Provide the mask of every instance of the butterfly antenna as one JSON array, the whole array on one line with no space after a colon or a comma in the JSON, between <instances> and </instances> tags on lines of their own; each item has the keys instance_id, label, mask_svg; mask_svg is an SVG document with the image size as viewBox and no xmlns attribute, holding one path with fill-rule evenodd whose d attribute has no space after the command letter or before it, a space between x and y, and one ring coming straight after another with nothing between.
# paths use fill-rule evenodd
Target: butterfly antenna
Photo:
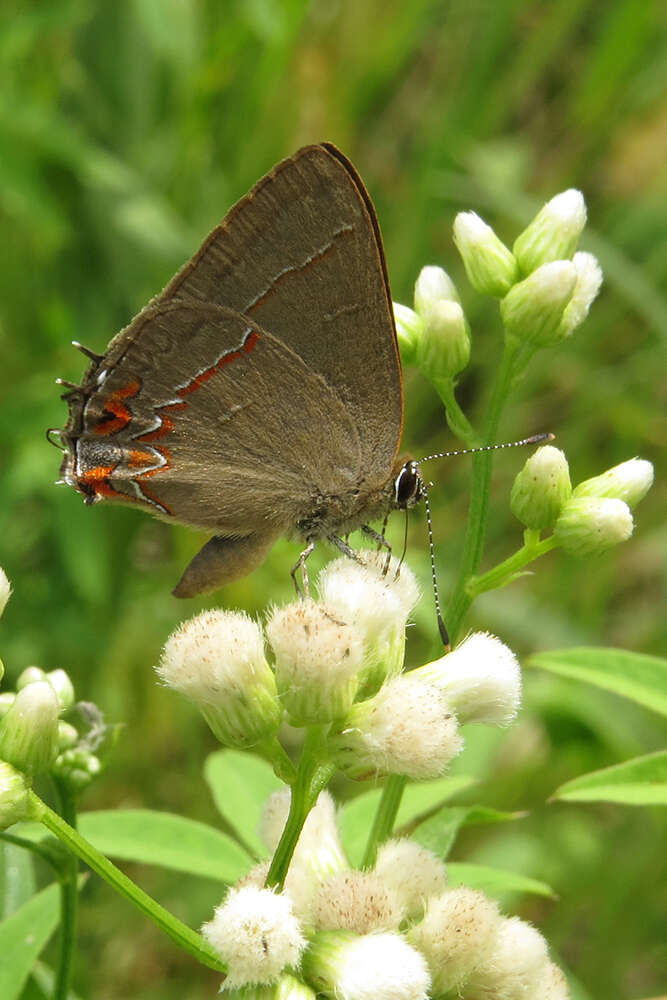
<instances>
[{"instance_id":1,"label":"butterfly antenna","mask_svg":"<svg viewBox=\"0 0 667 1000\"><path fill-rule=\"evenodd\" d=\"M517 447L536 444L554 440L555 435L551 433L544 433L535 435L519 440L515 441L458 450L448 452L434 453L418 460L418 464L435 459L458 456L469 454Z\"/></svg>"},{"instance_id":2,"label":"butterfly antenna","mask_svg":"<svg viewBox=\"0 0 667 1000\"><path fill-rule=\"evenodd\" d=\"M437 622L440 635L446 650L449 651L451 647L449 637L441 611L438 585L435 562L435 552L430 501L427 488L426 483L422 480L421 488L425 506L429 546L432 581Z\"/></svg>"}]
</instances>

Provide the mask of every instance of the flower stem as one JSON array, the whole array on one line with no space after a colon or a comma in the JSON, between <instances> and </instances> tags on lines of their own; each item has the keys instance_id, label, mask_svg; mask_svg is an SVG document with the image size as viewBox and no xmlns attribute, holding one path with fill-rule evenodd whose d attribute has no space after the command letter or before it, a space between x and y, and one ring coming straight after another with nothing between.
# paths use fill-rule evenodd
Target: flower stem
<instances>
[{"instance_id":1,"label":"flower stem","mask_svg":"<svg viewBox=\"0 0 667 1000\"><path fill-rule=\"evenodd\" d=\"M75 854L69 854L64 857L59 876L60 896L59 953L53 995L55 1000L67 1000L69 995L75 951L78 916L79 888L78 883L78 861ZM76 800L64 782L55 780L61 816L72 829L76 828L77 819Z\"/></svg>"},{"instance_id":2,"label":"flower stem","mask_svg":"<svg viewBox=\"0 0 667 1000\"><path fill-rule=\"evenodd\" d=\"M147 916L181 947L203 964L219 971L225 971L220 960L198 934L171 914L134 883L107 858L98 851L59 815L48 807L34 792L30 792L32 818L41 823L78 857L94 871Z\"/></svg>"},{"instance_id":3,"label":"flower stem","mask_svg":"<svg viewBox=\"0 0 667 1000\"><path fill-rule=\"evenodd\" d=\"M473 455L470 505L463 552L458 579L444 617L450 637L454 643L464 617L473 599L467 589L470 578L476 573L481 561L486 530L492 462L492 452L482 452ZM503 408L513 381L517 359L520 350L518 342L513 338L506 338L503 355L494 387L484 428L483 443L490 444L495 440Z\"/></svg>"},{"instance_id":4,"label":"flower stem","mask_svg":"<svg viewBox=\"0 0 667 1000\"><path fill-rule=\"evenodd\" d=\"M362 862L362 869L371 868L375 863L378 847L391 836L407 779L404 775L390 775L385 782L380 803L376 812Z\"/></svg>"},{"instance_id":5,"label":"flower stem","mask_svg":"<svg viewBox=\"0 0 667 1000\"><path fill-rule=\"evenodd\" d=\"M557 547L558 543L553 535L545 539L525 544L511 556L482 575L470 577L466 585L466 591L471 601L484 592L492 589L496 589L510 582L521 569L544 554Z\"/></svg>"},{"instance_id":6,"label":"flower stem","mask_svg":"<svg viewBox=\"0 0 667 1000\"><path fill-rule=\"evenodd\" d=\"M335 771L335 765L322 757L322 743L323 729L319 726L310 726L306 733L306 738L294 781L291 786L290 808L286 824L272 859L265 883L267 887L276 887L279 891L283 888L289 865L306 819L320 792L328 783Z\"/></svg>"},{"instance_id":7,"label":"flower stem","mask_svg":"<svg viewBox=\"0 0 667 1000\"><path fill-rule=\"evenodd\" d=\"M454 383L451 377L440 379L432 378L432 383L445 407L447 423L452 433L468 447L474 446L477 442L477 436L473 427L465 415L456 399Z\"/></svg>"}]
</instances>

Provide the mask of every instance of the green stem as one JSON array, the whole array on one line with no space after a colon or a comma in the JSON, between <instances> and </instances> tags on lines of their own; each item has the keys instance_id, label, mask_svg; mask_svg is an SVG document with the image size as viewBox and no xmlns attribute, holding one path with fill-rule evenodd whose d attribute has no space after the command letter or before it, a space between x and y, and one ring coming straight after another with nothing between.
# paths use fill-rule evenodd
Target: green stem
<instances>
[{"instance_id":1,"label":"green stem","mask_svg":"<svg viewBox=\"0 0 667 1000\"><path fill-rule=\"evenodd\" d=\"M225 971L217 956L196 932L180 921L135 884L61 817L47 806L34 792L29 792L33 819L40 822L79 858L162 929L176 943L203 964L218 971Z\"/></svg>"},{"instance_id":2,"label":"green stem","mask_svg":"<svg viewBox=\"0 0 667 1000\"><path fill-rule=\"evenodd\" d=\"M452 433L468 447L472 447L478 442L476 432L462 410L455 396L454 382L451 377L439 379L432 377L432 382L445 408L447 422Z\"/></svg>"},{"instance_id":3,"label":"green stem","mask_svg":"<svg viewBox=\"0 0 667 1000\"><path fill-rule=\"evenodd\" d=\"M471 495L465 539L458 580L456 584L445 615L445 621L451 640L455 640L472 599L467 590L469 580L476 573L481 561L486 530L492 462L492 452L481 452L472 457ZM496 436L502 411L512 384L520 348L518 341L506 337L502 359L494 387L484 428L483 444L492 444Z\"/></svg>"},{"instance_id":4,"label":"green stem","mask_svg":"<svg viewBox=\"0 0 667 1000\"><path fill-rule=\"evenodd\" d=\"M558 543L553 535L540 541L526 544L507 559L500 563L484 574L470 577L466 585L466 591L471 601L485 591L496 589L511 581L514 575L530 563L546 553L557 547Z\"/></svg>"},{"instance_id":5,"label":"green stem","mask_svg":"<svg viewBox=\"0 0 667 1000\"><path fill-rule=\"evenodd\" d=\"M65 857L60 876L60 904L59 951L53 995L55 1000L67 1000L70 989L76 942L79 894L78 877L78 860L75 854L69 854ZM65 782L55 780L58 795L61 818L71 829L76 830L77 818L76 802Z\"/></svg>"},{"instance_id":6,"label":"green stem","mask_svg":"<svg viewBox=\"0 0 667 1000\"><path fill-rule=\"evenodd\" d=\"M407 779L404 775L390 775L385 782L380 803L376 812L370 833L362 863L362 869L370 868L374 865L377 854L378 846L391 836Z\"/></svg>"},{"instance_id":7,"label":"green stem","mask_svg":"<svg viewBox=\"0 0 667 1000\"><path fill-rule=\"evenodd\" d=\"M272 739L264 741L255 748L271 765L277 777L286 784L291 786L296 781L296 769L282 745L274 736Z\"/></svg>"},{"instance_id":8,"label":"green stem","mask_svg":"<svg viewBox=\"0 0 667 1000\"><path fill-rule=\"evenodd\" d=\"M320 792L328 783L335 771L335 765L329 761L322 758L322 726L313 726L308 729L295 780L291 786L290 808L286 824L272 859L265 883L267 887L276 887L279 891L283 888L289 865L306 819Z\"/></svg>"}]
</instances>

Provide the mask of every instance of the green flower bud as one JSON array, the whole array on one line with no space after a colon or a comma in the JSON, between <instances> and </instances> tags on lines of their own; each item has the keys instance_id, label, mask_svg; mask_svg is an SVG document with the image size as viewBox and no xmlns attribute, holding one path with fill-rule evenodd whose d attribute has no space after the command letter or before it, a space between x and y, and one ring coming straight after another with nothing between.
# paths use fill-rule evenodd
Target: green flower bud
<instances>
[{"instance_id":1,"label":"green flower bud","mask_svg":"<svg viewBox=\"0 0 667 1000\"><path fill-rule=\"evenodd\" d=\"M630 509L626 503L616 498L573 497L564 506L554 526L554 535L564 550L573 555L584 556L600 553L613 546L628 539L633 532L633 521Z\"/></svg>"},{"instance_id":2,"label":"green flower bud","mask_svg":"<svg viewBox=\"0 0 667 1000\"><path fill-rule=\"evenodd\" d=\"M8 691L0 693L0 720L5 715L13 703L16 697L15 692L10 692Z\"/></svg>"},{"instance_id":3,"label":"green flower bud","mask_svg":"<svg viewBox=\"0 0 667 1000\"><path fill-rule=\"evenodd\" d=\"M540 448L528 459L516 477L511 491L510 506L513 514L525 525L529 528L540 530L552 527L558 516L564 503L569 499L572 491L567 460L563 452L552 446L548 445Z\"/></svg>"},{"instance_id":4,"label":"green flower bud","mask_svg":"<svg viewBox=\"0 0 667 1000\"><path fill-rule=\"evenodd\" d=\"M347 1000L425 1000L430 994L429 989L431 980L426 960L420 952L409 944L403 935L393 931L388 931L357 935L345 930L321 931L314 935L304 956L302 970L304 977L316 990L319 995Z\"/></svg>"},{"instance_id":5,"label":"green flower bud","mask_svg":"<svg viewBox=\"0 0 667 1000\"><path fill-rule=\"evenodd\" d=\"M17 679L16 686L16 690L18 691L24 688L28 685L37 681L42 681L46 680L46 672L37 666L30 666L23 670Z\"/></svg>"},{"instance_id":6,"label":"green flower bud","mask_svg":"<svg viewBox=\"0 0 667 1000\"><path fill-rule=\"evenodd\" d=\"M414 306L417 313L423 318L427 318L429 311L437 302L444 300L460 303L460 298L454 282L443 268L436 266L425 266L421 270L415 285L414 296Z\"/></svg>"},{"instance_id":7,"label":"green flower bud","mask_svg":"<svg viewBox=\"0 0 667 1000\"><path fill-rule=\"evenodd\" d=\"M72 747L59 754L53 766L53 773L66 782L70 789L74 792L81 792L88 786L101 771L102 766L98 757L88 750L82 747Z\"/></svg>"},{"instance_id":8,"label":"green flower bud","mask_svg":"<svg viewBox=\"0 0 667 1000\"><path fill-rule=\"evenodd\" d=\"M546 203L530 224L517 238L513 247L514 255L523 274L530 274L543 264L553 261L571 259L577 247L578 241L586 222L586 208L583 196L579 190L570 189L557 195Z\"/></svg>"},{"instance_id":9,"label":"green flower bud","mask_svg":"<svg viewBox=\"0 0 667 1000\"><path fill-rule=\"evenodd\" d=\"M577 276L574 264L569 261L558 261L542 265L527 278L512 287L500 304L501 315L507 332L518 338L542 347L557 343L563 336L560 326L564 312L573 294Z\"/></svg>"},{"instance_id":10,"label":"green flower bud","mask_svg":"<svg viewBox=\"0 0 667 1000\"><path fill-rule=\"evenodd\" d=\"M0 682L4 676L5 670L3 661L0 658Z\"/></svg>"},{"instance_id":11,"label":"green flower bud","mask_svg":"<svg viewBox=\"0 0 667 1000\"><path fill-rule=\"evenodd\" d=\"M63 721L59 721L58 728L58 749L61 751L75 747L79 739L79 734L76 728L72 725Z\"/></svg>"},{"instance_id":12,"label":"green flower bud","mask_svg":"<svg viewBox=\"0 0 667 1000\"><path fill-rule=\"evenodd\" d=\"M72 682L65 670L61 669L57 669L47 673L45 676L58 695L63 709L65 712L74 705L75 699L75 694Z\"/></svg>"},{"instance_id":13,"label":"green flower bud","mask_svg":"<svg viewBox=\"0 0 667 1000\"><path fill-rule=\"evenodd\" d=\"M0 566L0 616L1 618L11 593L11 585L3 569Z\"/></svg>"},{"instance_id":14,"label":"green flower bud","mask_svg":"<svg viewBox=\"0 0 667 1000\"><path fill-rule=\"evenodd\" d=\"M30 817L29 785L24 774L18 771L4 760L0 760L0 830L5 830L14 824Z\"/></svg>"},{"instance_id":15,"label":"green flower bud","mask_svg":"<svg viewBox=\"0 0 667 1000\"><path fill-rule=\"evenodd\" d=\"M571 299L564 311L559 330L559 339L563 339L571 335L575 328L581 324L588 314L591 305L598 293L603 279L602 272L596 259L592 254L581 252L575 254L572 260L576 270L576 282Z\"/></svg>"},{"instance_id":16,"label":"green flower bud","mask_svg":"<svg viewBox=\"0 0 667 1000\"><path fill-rule=\"evenodd\" d=\"M417 363L424 373L432 379L453 376L467 366L470 356L470 334L460 303L442 299L431 306L425 319L425 329L417 345Z\"/></svg>"},{"instance_id":17,"label":"green flower bud","mask_svg":"<svg viewBox=\"0 0 667 1000\"><path fill-rule=\"evenodd\" d=\"M46 772L50 769L56 757L58 748L58 718L61 708L58 696L47 681L35 681L18 691L15 700L0 722L0 759L7 761L26 774L34 775Z\"/></svg>"},{"instance_id":18,"label":"green flower bud","mask_svg":"<svg viewBox=\"0 0 667 1000\"><path fill-rule=\"evenodd\" d=\"M462 258L469 281L478 292L500 298L506 295L519 277L519 270L514 256L493 231L474 211L457 214L454 223L454 241Z\"/></svg>"},{"instance_id":19,"label":"green flower bud","mask_svg":"<svg viewBox=\"0 0 667 1000\"><path fill-rule=\"evenodd\" d=\"M416 355L417 345L423 333L424 323L420 316L410 308L394 301L393 307L396 329L401 359L404 365L416 364Z\"/></svg>"},{"instance_id":20,"label":"green flower bud","mask_svg":"<svg viewBox=\"0 0 667 1000\"><path fill-rule=\"evenodd\" d=\"M610 469L598 476L586 480L576 486L572 495L577 498L584 497L613 498L624 501L632 510L643 499L653 483L654 471L652 463L638 458L633 458Z\"/></svg>"}]
</instances>

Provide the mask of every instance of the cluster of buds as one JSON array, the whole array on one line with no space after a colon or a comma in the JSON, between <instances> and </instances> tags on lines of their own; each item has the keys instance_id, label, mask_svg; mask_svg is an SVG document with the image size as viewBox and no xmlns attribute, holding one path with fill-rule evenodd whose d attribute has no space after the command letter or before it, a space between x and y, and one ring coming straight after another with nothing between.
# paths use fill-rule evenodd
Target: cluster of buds
<instances>
[{"instance_id":1,"label":"cluster of buds","mask_svg":"<svg viewBox=\"0 0 667 1000\"><path fill-rule=\"evenodd\" d=\"M546 942L536 929L516 917L503 917L496 903L479 890L448 886L446 867L437 856L411 839L395 839L384 843L371 870L350 868L340 840L332 798L322 792L302 831L282 892L263 887L268 864L259 865L229 891L202 931L228 968L223 990L231 997L297 1000L325 996L343 1000L416 1000L454 996L466 1000L564 1000L569 996L565 976L549 959ZM275 848L280 827L287 814L288 794L278 792L268 801L261 832L268 850Z\"/></svg>"},{"instance_id":2,"label":"cluster of buds","mask_svg":"<svg viewBox=\"0 0 667 1000\"><path fill-rule=\"evenodd\" d=\"M27 791L33 778L47 773L62 780L72 792L80 792L100 771L100 761L92 751L88 734L82 737L75 726L62 717L75 707L74 689L68 674L60 668L47 673L34 665L25 669L17 679L15 691L0 691L0 830L25 817L27 806ZM0 568L0 615L3 611L11 590L6 575ZM5 669L0 665L0 680Z\"/></svg>"},{"instance_id":3,"label":"cluster of buds","mask_svg":"<svg viewBox=\"0 0 667 1000\"><path fill-rule=\"evenodd\" d=\"M602 283L602 274L596 258L590 253L576 251L586 220L586 206L581 192L571 189L557 195L547 203L515 241L511 251L489 225L472 211L459 213L454 222L453 235L471 285L479 293L500 299L501 314L507 336L535 347L549 346L569 337L586 317ZM426 266L416 282L413 310L396 302L394 310L402 357L405 363L416 364L432 379L454 376L467 365L470 354L470 334L455 286L445 271L438 267Z\"/></svg>"},{"instance_id":4,"label":"cluster of buds","mask_svg":"<svg viewBox=\"0 0 667 1000\"><path fill-rule=\"evenodd\" d=\"M527 461L515 479L511 494L511 510L527 528L539 531L552 528L555 539L564 550L575 556L594 555L628 539L633 531L632 510L647 493L653 482L653 467L650 462L637 458L626 461L595 477L583 481L572 489L568 464L563 452L552 446L544 446L536 451Z\"/></svg>"},{"instance_id":5,"label":"cluster of buds","mask_svg":"<svg viewBox=\"0 0 667 1000\"><path fill-rule=\"evenodd\" d=\"M387 562L385 554L367 552L354 561L344 557L329 564L318 579L321 600L301 599L271 612L265 631L272 650L271 661L266 656L263 629L243 613L209 610L184 623L167 641L157 670L162 680L194 701L222 745L239 748L255 747L270 754L284 721L295 727L321 726L327 759L351 779L362 779L395 774L417 779L438 778L462 746L459 724L471 721L504 725L515 715L520 697L519 667L512 653L495 637L480 633L469 637L457 649L433 663L402 673L406 622L419 594L415 578L407 567Z\"/></svg>"}]
</instances>

